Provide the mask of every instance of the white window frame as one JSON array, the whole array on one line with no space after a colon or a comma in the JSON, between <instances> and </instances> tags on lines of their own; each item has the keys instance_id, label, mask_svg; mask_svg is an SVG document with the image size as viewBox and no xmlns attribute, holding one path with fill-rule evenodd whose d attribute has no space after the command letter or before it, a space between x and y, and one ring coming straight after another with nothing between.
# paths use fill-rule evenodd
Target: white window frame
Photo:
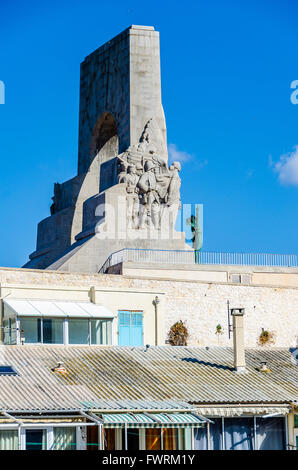
<instances>
[{"instance_id":1,"label":"white window frame","mask_svg":"<svg viewBox=\"0 0 298 470\"><path fill-rule=\"evenodd\" d=\"M46 431L46 449L44 450L52 450L53 445L54 441L53 432L53 426L41 425L36 424L36 426L29 426L31 427L22 426L20 430L20 437L21 443L20 441L19 446L20 450L26 450L26 431L32 429Z\"/></svg>"},{"instance_id":2,"label":"white window frame","mask_svg":"<svg viewBox=\"0 0 298 470\"><path fill-rule=\"evenodd\" d=\"M253 431L252 446L252 450L259 450L258 428L257 423L257 418L261 418L261 415L247 415L245 414L240 416L232 416L228 417L228 416L223 417L217 416L210 416L210 419L221 419L221 441L223 446L222 450L226 451L225 442L225 424L224 420L231 418L237 419L238 417L245 418L253 418ZM289 450L287 446L288 440L288 434L287 415L284 417L285 421L284 425L285 441L285 445L286 449L284 450ZM207 434L207 445L209 450L210 442L210 435ZM298 427L296 430L298 437ZM277 416L281 418L283 416ZM208 428L207 431L208 434Z\"/></svg>"},{"instance_id":3,"label":"white window frame","mask_svg":"<svg viewBox=\"0 0 298 470\"><path fill-rule=\"evenodd\" d=\"M80 317L69 317L67 318L62 318L63 322L63 343L52 343L50 344L69 345L69 320L76 319L83 319L88 321L88 335L89 339L88 343L82 344L76 344L72 343L71 346L97 346L101 344L91 344L91 320L104 320L112 322L111 329L111 345L116 345L116 331L115 318L105 317L84 318ZM59 319L61 317L30 317L25 316L23 317L16 317L16 326L17 330L16 339L16 344L19 345L21 344L21 318L32 318L41 319L41 342L37 343L26 343L31 345L49 344L47 343L43 343L43 318L55 319Z\"/></svg>"},{"instance_id":4,"label":"white window frame","mask_svg":"<svg viewBox=\"0 0 298 470\"><path fill-rule=\"evenodd\" d=\"M145 428L139 428L139 450L146 450L146 439Z\"/></svg>"},{"instance_id":5,"label":"white window frame","mask_svg":"<svg viewBox=\"0 0 298 470\"><path fill-rule=\"evenodd\" d=\"M32 343L27 343L28 344L33 344L31 345L38 344L36 345L45 344L50 344L65 345L65 319L60 317L34 317L25 316L23 317L17 317L16 321L17 329L17 340L16 342L19 346L21 343L21 318L33 318L37 320L41 320L41 332L40 337L41 335L41 340L40 342ZM48 319L61 319L63 320L62 327L62 332L63 342L61 343L43 343L43 318ZM25 342L26 342L26 338L25 337Z\"/></svg>"},{"instance_id":6,"label":"white window frame","mask_svg":"<svg viewBox=\"0 0 298 470\"><path fill-rule=\"evenodd\" d=\"M86 431L86 426L78 426L80 425L72 426L68 426L64 422L59 426L51 426L44 424L37 424L33 426L18 426L15 424L8 425L4 425L0 426L0 430L14 430L18 431L18 446L19 450L26 450L26 431L34 429L37 430L46 430L46 450L53 450L54 440L54 429L60 427L76 427L76 446L74 450L86 450L86 437L85 439Z\"/></svg>"}]
</instances>

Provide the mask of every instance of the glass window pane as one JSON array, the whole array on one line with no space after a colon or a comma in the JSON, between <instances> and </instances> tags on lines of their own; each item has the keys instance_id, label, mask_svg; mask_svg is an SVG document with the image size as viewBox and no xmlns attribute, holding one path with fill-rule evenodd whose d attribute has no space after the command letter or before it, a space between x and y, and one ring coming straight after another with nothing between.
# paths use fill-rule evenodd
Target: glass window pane
<instances>
[{"instance_id":1,"label":"glass window pane","mask_svg":"<svg viewBox=\"0 0 298 470\"><path fill-rule=\"evenodd\" d=\"M4 318L3 321L3 340L4 344L9 345L7 344L12 344L11 341L11 333L10 324L11 320L7 318Z\"/></svg>"},{"instance_id":2,"label":"glass window pane","mask_svg":"<svg viewBox=\"0 0 298 470\"><path fill-rule=\"evenodd\" d=\"M211 423L209 427L210 437L210 450L223 450L222 447L222 419L220 418L211 418L213 422L213 424Z\"/></svg>"},{"instance_id":3,"label":"glass window pane","mask_svg":"<svg viewBox=\"0 0 298 470\"><path fill-rule=\"evenodd\" d=\"M53 449L56 450L76 450L76 430L73 426L73 428L61 427L56 427L58 428L54 428L54 444Z\"/></svg>"},{"instance_id":4,"label":"glass window pane","mask_svg":"<svg viewBox=\"0 0 298 470\"><path fill-rule=\"evenodd\" d=\"M258 450L285 450L285 433L284 428L285 422L284 418L275 417L277 418L257 418L256 422L257 426L257 434Z\"/></svg>"},{"instance_id":5,"label":"glass window pane","mask_svg":"<svg viewBox=\"0 0 298 470\"><path fill-rule=\"evenodd\" d=\"M41 430L29 429L31 430L26 430L26 450L45 450L47 447L47 434L45 429Z\"/></svg>"},{"instance_id":6,"label":"glass window pane","mask_svg":"<svg viewBox=\"0 0 298 470\"><path fill-rule=\"evenodd\" d=\"M18 448L18 431L16 430L0 430L0 450L17 450Z\"/></svg>"},{"instance_id":7,"label":"glass window pane","mask_svg":"<svg viewBox=\"0 0 298 470\"><path fill-rule=\"evenodd\" d=\"M163 431L163 450L178 450L178 428L164 428Z\"/></svg>"},{"instance_id":8,"label":"glass window pane","mask_svg":"<svg viewBox=\"0 0 298 470\"><path fill-rule=\"evenodd\" d=\"M253 418L225 418L224 422L225 436L225 450L253 450Z\"/></svg>"},{"instance_id":9,"label":"glass window pane","mask_svg":"<svg viewBox=\"0 0 298 470\"><path fill-rule=\"evenodd\" d=\"M116 434L115 429L109 428L111 429L108 428L104 430L104 445L105 450L113 450L112 451L116 450ZM125 443L123 448L124 449L125 447ZM98 443L97 446L98 448Z\"/></svg>"},{"instance_id":10,"label":"glass window pane","mask_svg":"<svg viewBox=\"0 0 298 470\"><path fill-rule=\"evenodd\" d=\"M180 450L184 450L185 448L184 429L182 429L178 428L178 445L179 445L178 449Z\"/></svg>"},{"instance_id":11,"label":"glass window pane","mask_svg":"<svg viewBox=\"0 0 298 470\"><path fill-rule=\"evenodd\" d=\"M139 429L128 428L127 431L127 450L131 451L135 451L139 450ZM126 430L122 429L122 449L125 450L125 431Z\"/></svg>"},{"instance_id":12,"label":"glass window pane","mask_svg":"<svg viewBox=\"0 0 298 470\"><path fill-rule=\"evenodd\" d=\"M52 344L63 344L63 320L61 319L56 319L44 318L43 321L43 343Z\"/></svg>"},{"instance_id":13,"label":"glass window pane","mask_svg":"<svg viewBox=\"0 0 298 470\"><path fill-rule=\"evenodd\" d=\"M69 344L89 344L89 321L84 319L70 319L69 322L68 326L69 332Z\"/></svg>"},{"instance_id":14,"label":"glass window pane","mask_svg":"<svg viewBox=\"0 0 298 470\"><path fill-rule=\"evenodd\" d=\"M92 320L91 323L91 344L112 344L112 321L110 320Z\"/></svg>"},{"instance_id":15,"label":"glass window pane","mask_svg":"<svg viewBox=\"0 0 298 470\"><path fill-rule=\"evenodd\" d=\"M20 319L20 328L24 333L25 343L37 343L41 342L41 320L38 318L25 318L25 317Z\"/></svg>"},{"instance_id":16,"label":"glass window pane","mask_svg":"<svg viewBox=\"0 0 298 470\"><path fill-rule=\"evenodd\" d=\"M184 433L184 437L185 441L184 442L184 446L185 450L191 450L192 448L192 429L190 428L185 428Z\"/></svg>"},{"instance_id":17,"label":"glass window pane","mask_svg":"<svg viewBox=\"0 0 298 470\"><path fill-rule=\"evenodd\" d=\"M9 320L9 328L10 340L10 344L16 344L16 318L12 318L10 319Z\"/></svg>"},{"instance_id":18,"label":"glass window pane","mask_svg":"<svg viewBox=\"0 0 298 470\"><path fill-rule=\"evenodd\" d=\"M146 450L160 450L161 448L161 429L159 428L149 428L147 429L146 430Z\"/></svg>"},{"instance_id":19,"label":"glass window pane","mask_svg":"<svg viewBox=\"0 0 298 470\"><path fill-rule=\"evenodd\" d=\"M197 450L208 450L207 428L207 426L204 426L204 427L194 429L194 449Z\"/></svg>"}]
</instances>

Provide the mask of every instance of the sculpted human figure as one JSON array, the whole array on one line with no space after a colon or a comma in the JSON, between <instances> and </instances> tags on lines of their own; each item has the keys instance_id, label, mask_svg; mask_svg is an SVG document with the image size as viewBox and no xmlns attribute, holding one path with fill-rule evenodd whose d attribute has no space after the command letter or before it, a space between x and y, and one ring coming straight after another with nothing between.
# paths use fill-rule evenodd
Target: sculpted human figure
<instances>
[{"instance_id":1,"label":"sculpted human figure","mask_svg":"<svg viewBox=\"0 0 298 470\"><path fill-rule=\"evenodd\" d=\"M136 174L138 175L139 178L143 173L144 172L143 165L141 163L137 163L135 166L136 170Z\"/></svg>"},{"instance_id":2,"label":"sculpted human figure","mask_svg":"<svg viewBox=\"0 0 298 470\"><path fill-rule=\"evenodd\" d=\"M139 203L137 183L138 183L139 177L136 172L136 169L134 165L129 165L127 169L126 183L127 199L127 206L128 228L136 228L138 221L138 213Z\"/></svg>"},{"instance_id":3,"label":"sculpted human figure","mask_svg":"<svg viewBox=\"0 0 298 470\"><path fill-rule=\"evenodd\" d=\"M124 183L126 182L127 174L128 164L124 159L119 156L118 155L118 159L120 162L121 167L121 171L118 175L117 180L118 185L120 183Z\"/></svg>"},{"instance_id":4,"label":"sculpted human figure","mask_svg":"<svg viewBox=\"0 0 298 470\"><path fill-rule=\"evenodd\" d=\"M128 193L132 193L135 192L139 177L137 174L135 165L129 165L127 169L127 174L126 178L127 190Z\"/></svg>"},{"instance_id":5,"label":"sculpted human figure","mask_svg":"<svg viewBox=\"0 0 298 470\"><path fill-rule=\"evenodd\" d=\"M141 176L138 182L138 186L140 193L140 224L139 228L144 229L146 222L150 224L150 219L155 229L158 229L160 224L159 218L160 208L160 200L159 195L157 189L157 184L156 177L154 172L155 166L152 161L146 161L144 167L145 172Z\"/></svg>"},{"instance_id":6,"label":"sculpted human figure","mask_svg":"<svg viewBox=\"0 0 298 470\"><path fill-rule=\"evenodd\" d=\"M152 154L152 161L154 162L155 166L155 172L157 184L157 190L162 201L164 201L165 197L167 193L170 182L171 177L171 173L167 166L166 161L162 158L156 154Z\"/></svg>"},{"instance_id":7,"label":"sculpted human figure","mask_svg":"<svg viewBox=\"0 0 298 470\"><path fill-rule=\"evenodd\" d=\"M180 162L176 161L170 165L169 169L171 173L171 177L170 182L168 187L168 191L166 197L166 203L169 207L170 206L176 203L180 203L180 194L181 180L179 174L180 169L181 171L181 166Z\"/></svg>"},{"instance_id":8,"label":"sculpted human figure","mask_svg":"<svg viewBox=\"0 0 298 470\"><path fill-rule=\"evenodd\" d=\"M168 218L169 228L174 227L179 209L181 205L180 198L180 194L181 180L179 174L180 169L181 171L181 166L180 162L174 162L170 165L169 170L171 174L171 177L166 196L165 197L165 203L168 210Z\"/></svg>"}]
</instances>

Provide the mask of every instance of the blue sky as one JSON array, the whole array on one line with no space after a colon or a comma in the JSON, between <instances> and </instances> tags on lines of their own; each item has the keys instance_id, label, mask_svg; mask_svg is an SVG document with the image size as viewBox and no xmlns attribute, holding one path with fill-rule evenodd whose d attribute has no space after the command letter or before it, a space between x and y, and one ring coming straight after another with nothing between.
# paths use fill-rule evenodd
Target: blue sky
<instances>
[{"instance_id":1,"label":"blue sky","mask_svg":"<svg viewBox=\"0 0 298 470\"><path fill-rule=\"evenodd\" d=\"M76 175L77 161L79 77L79 65L86 55L132 24L153 25L161 34L162 94L167 124L169 149L184 160L182 174L182 202L187 203L204 203L204 250L253 252L298 253L298 149L298 106L291 102L291 82L298 79L298 4L296 0L263 0L155 1L145 2L116 0L112 2L88 0L16 1L0 0L0 80L5 83L5 104L0 106L0 146L1 168L0 203L1 218L0 241L0 266L22 266L35 248L37 223L48 215L55 181L62 182Z\"/></svg>"}]
</instances>

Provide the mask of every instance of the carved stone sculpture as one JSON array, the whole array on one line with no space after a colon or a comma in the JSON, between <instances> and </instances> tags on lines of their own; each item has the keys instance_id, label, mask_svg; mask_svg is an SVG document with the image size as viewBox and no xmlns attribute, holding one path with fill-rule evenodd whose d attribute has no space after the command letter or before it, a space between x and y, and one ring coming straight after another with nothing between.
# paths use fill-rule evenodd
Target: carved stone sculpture
<instances>
[{"instance_id":1,"label":"carved stone sculpture","mask_svg":"<svg viewBox=\"0 0 298 470\"><path fill-rule=\"evenodd\" d=\"M160 198L157 189L157 184L156 177L154 172L155 168L154 163L150 161L146 161L144 167L144 171L145 171L139 180L138 185L141 197L140 198L140 212L139 217L140 221L139 228L144 229L146 222L149 226L153 225L154 228L159 229Z\"/></svg>"},{"instance_id":2,"label":"carved stone sculpture","mask_svg":"<svg viewBox=\"0 0 298 470\"><path fill-rule=\"evenodd\" d=\"M136 172L136 169L134 165L129 165L127 171L126 183L127 199L127 212L128 228L138 228L138 223L139 201L137 183L138 183L139 177Z\"/></svg>"},{"instance_id":3,"label":"carved stone sculpture","mask_svg":"<svg viewBox=\"0 0 298 470\"><path fill-rule=\"evenodd\" d=\"M168 190L166 196L166 201L167 206L170 206L174 204L180 204L180 194L181 180L179 174L180 169L181 171L181 166L180 162L174 161L171 165L169 169L171 173L171 178L169 183Z\"/></svg>"},{"instance_id":4,"label":"carved stone sculpture","mask_svg":"<svg viewBox=\"0 0 298 470\"><path fill-rule=\"evenodd\" d=\"M73 178L55 186L51 215L39 223L36 249L25 267L33 269L48 269L82 272L97 272L112 252L125 248L135 248L175 250L190 250L185 243L185 233L175 230L174 225L179 199L179 168L168 167L167 132L161 97L159 34L153 27L133 25L95 51L88 55L81 65L78 172ZM173 215L171 224L167 219L169 214Z\"/></svg>"},{"instance_id":5,"label":"carved stone sculpture","mask_svg":"<svg viewBox=\"0 0 298 470\"><path fill-rule=\"evenodd\" d=\"M165 159L158 155L155 150L155 142L152 136L152 120L149 120L145 126L138 145L132 145L125 152L118 156L118 160L120 164L120 172L117 179L118 184L126 184L127 202L127 219L129 228L136 228L145 229L147 226L159 230L164 220L164 224L175 225L176 218L180 204L180 192L181 180L179 174L181 167L180 162L174 162L168 167Z\"/></svg>"}]
</instances>

